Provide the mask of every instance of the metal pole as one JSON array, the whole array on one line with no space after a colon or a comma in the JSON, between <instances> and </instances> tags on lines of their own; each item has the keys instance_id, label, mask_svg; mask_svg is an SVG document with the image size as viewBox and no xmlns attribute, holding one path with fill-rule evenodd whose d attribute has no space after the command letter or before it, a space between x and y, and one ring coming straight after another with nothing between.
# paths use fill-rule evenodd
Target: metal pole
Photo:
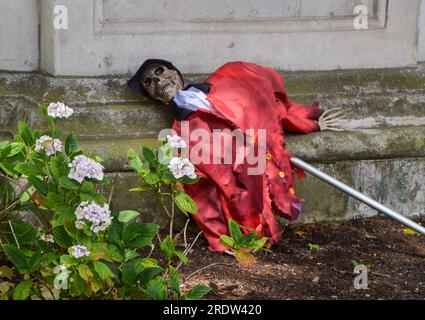
<instances>
[{"instance_id":1,"label":"metal pole","mask_svg":"<svg viewBox=\"0 0 425 320\"><path fill-rule=\"evenodd\" d=\"M383 213L391 218L396 220L413 230L425 236L425 228L417 223L407 218L383 205L347 185L312 166L300 159L295 157L291 157L290 160L293 164L301 168L307 172L317 177L340 190L373 208Z\"/></svg>"}]
</instances>

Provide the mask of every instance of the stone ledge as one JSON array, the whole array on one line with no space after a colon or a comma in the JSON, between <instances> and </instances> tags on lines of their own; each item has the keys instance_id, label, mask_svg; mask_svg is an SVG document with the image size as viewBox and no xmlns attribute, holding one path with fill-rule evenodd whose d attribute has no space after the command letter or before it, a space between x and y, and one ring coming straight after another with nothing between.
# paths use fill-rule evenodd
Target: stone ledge
<instances>
[{"instance_id":1,"label":"stone ledge","mask_svg":"<svg viewBox=\"0 0 425 320\"><path fill-rule=\"evenodd\" d=\"M291 135L287 136L287 144L288 150L296 156L306 161L323 162L349 160L384 159L421 157L425 157L425 127L420 127L413 126L409 127L399 127L387 129L353 131L347 132L319 132L307 135ZM90 140L86 140L82 141L82 145L87 152L93 152L105 159L105 164L108 171L128 171L126 156L128 148L139 150L141 144L151 147L159 145L156 137L154 138L132 139Z\"/></svg>"},{"instance_id":2,"label":"stone ledge","mask_svg":"<svg viewBox=\"0 0 425 320\"><path fill-rule=\"evenodd\" d=\"M350 107L355 111L347 127L351 131L341 132L319 132L307 135L287 134L287 147L290 152L359 190L364 190L375 199L404 214L413 216L425 214L423 185L425 168L425 64L416 68L373 70L357 70L306 72L285 72L285 85L291 98L300 103L308 103L317 98L325 108L340 107ZM54 101L64 101L75 109L73 120L63 122L64 132L75 131L80 137L83 148L88 152L93 152L104 158L107 170L111 176L118 174L117 186L114 197L118 208L132 208L145 213L154 221L166 226L161 209L152 196L129 193L127 189L137 185L137 177L129 171L126 158L127 149L132 148L138 151L141 144L153 147L159 145L156 136L158 131L171 126L172 118L170 111L160 105L129 91L126 86L126 78L81 78L63 77L57 78L37 73L14 73L0 72L0 140L12 138L16 130L17 120L24 119L32 126L42 128L47 126L38 112L38 104ZM300 196L306 199L300 222L331 220L373 215L374 211L312 176L298 183ZM185 78L190 82L200 82L206 75L189 75Z\"/></svg>"},{"instance_id":3,"label":"stone ledge","mask_svg":"<svg viewBox=\"0 0 425 320\"><path fill-rule=\"evenodd\" d=\"M306 135L286 134L287 149L294 155L306 161L313 162L322 162L356 160L387 159L425 157L425 126L409 126L370 130L363 130L340 132L318 132ZM130 171L127 162L127 151L131 148L139 152L141 145L156 147L159 143L156 137L138 138L108 139L81 139L81 145L87 153L95 153L105 160L105 166L108 172L121 172ZM10 135L0 134L0 140L12 139Z\"/></svg>"},{"instance_id":4,"label":"stone ledge","mask_svg":"<svg viewBox=\"0 0 425 320\"><path fill-rule=\"evenodd\" d=\"M425 187L423 183L425 179L425 158L406 158L404 159L393 159L350 161L340 161L325 163L311 163L315 166L339 180L368 195L379 202L409 217L416 217L425 215ZM335 221L377 215L376 211L315 177L308 175L305 179L297 182L298 189L297 195L305 200L302 213L298 222ZM113 202L117 209L131 209L140 211L146 220L154 221L166 227L169 219L162 210L152 193L137 193L127 191L133 187L139 186L139 181L136 175L130 172L109 173L112 181L117 175L116 184L114 189ZM177 223L181 226L185 220L184 214L179 214ZM111 186L104 188L105 195L109 193Z\"/></svg>"}]
</instances>

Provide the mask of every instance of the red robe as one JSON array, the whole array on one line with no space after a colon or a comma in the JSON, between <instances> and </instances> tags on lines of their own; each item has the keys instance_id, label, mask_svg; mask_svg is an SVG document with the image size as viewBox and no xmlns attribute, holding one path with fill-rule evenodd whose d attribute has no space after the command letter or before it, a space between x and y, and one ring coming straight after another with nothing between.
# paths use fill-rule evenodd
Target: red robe
<instances>
[{"instance_id":1,"label":"red robe","mask_svg":"<svg viewBox=\"0 0 425 320\"><path fill-rule=\"evenodd\" d=\"M219 113L214 113L201 108L193 112L184 120L189 121L189 132L200 127L210 132L214 129L240 129L245 132L247 128L266 129L266 150L258 150L267 158L265 172L261 175L247 175L248 164L210 164L201 163L196 165L196 172L201 178L197 184L184 186L185 190L195 201L199 210L193 217L209 243L209 249L213 251L222 251L227 249L220 244L220 235L224 234L229 235L228 220L233 219L239 224L255 230L262 235L270 238L270 244L275 244L281 237L282 229L273 212L293 221L299 216L302 199L296 197L294 180L292 170L296 171L301 179L303 175L302 170L292 165L289 161L290 155L285 148L283 130L307 134L319 130L317 119L323 112L317 102L310 106L295 104L287 97L281 75L273 69L246 62L231 62L224 65L203 81L211 85L207 98ZM179 120L175 120L172 127L178 135L182 134ZM189 150L201 140L189 141ZM250 231L243 229L246 234Z\"/></svg>"}]
</instances>

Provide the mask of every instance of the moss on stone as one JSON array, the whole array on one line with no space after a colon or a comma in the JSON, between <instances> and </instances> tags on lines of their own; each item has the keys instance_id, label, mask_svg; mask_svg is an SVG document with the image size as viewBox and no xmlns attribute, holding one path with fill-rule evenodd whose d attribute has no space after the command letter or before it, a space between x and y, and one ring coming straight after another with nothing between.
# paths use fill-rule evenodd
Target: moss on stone
<instances>
[{"instance_id":1,"label":"moss on stone","mask_svg":"<svg viewBox=\"0 0 425 320\"><path fill-rule=\"evenodd\" d=\"M50 88L46 91L44 96L43 97L42 103L47 103L51 102L64 101L65 96L65 92L66 90L64 86L57 86L59 87Z\"/></svg>"}]
</instances>

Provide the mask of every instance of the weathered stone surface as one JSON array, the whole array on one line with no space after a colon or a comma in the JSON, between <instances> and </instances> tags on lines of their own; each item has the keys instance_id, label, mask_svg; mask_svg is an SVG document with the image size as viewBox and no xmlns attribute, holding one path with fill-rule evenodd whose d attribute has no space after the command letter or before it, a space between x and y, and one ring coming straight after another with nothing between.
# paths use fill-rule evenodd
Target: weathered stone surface
<instances>
[{"instance_id":1,"label":"weathered stone surface","mask_svg":"<svg viewBox=\"0 0 425 320\"><path fill-rule=\"evenodd\" d=\"M408 126L406 127L394 127L383 129L378 129L356 130L340 132L318 132L307 135L291 135L287 137L288 149L295 155L307 161L351 160L374 159L383 159L413 157L425 157L425 126Z\"/></svg>"},{"instance_id":2,"label":"weathered stone surface","mask_svg":"<svg viewBox=\"0 0 425 320\"><path fill-rule=\"evenodd\" d=\"M425 155L425 67L421 66L417 68L403 69L335 71L331 72L285 72L285 86L293 101L309 103L313 100L319 100L325 109L336 107L352 108L353 112L344 132L319 132L307 135L287 134L287 147L294 155L316 165L330 174L404 214L414 216L425 213L424 169ZM139 150L140 145L158 146L157 133L172 124L172 116L169 109L129 91L126 86L126 78L56 78L36 73L0 73L0 139L11 139L16 130L18 120L25 119L34 127L44 127L48 125L39 114L38 104L62 100L75 109L75 114L70 120L62 121L61 126L65 132L74 131L80 136L82 147L89 153L95 153L105 159L105 166L112 178L117 172L118 176L113 197L117 207L139 210L153 221L166 225L168 220L158 203L151 194L129 193L128 189L138 185L137 178L130 172L126 162L126 155L129 148ZM371 215L374 211L317 179L311 177L299 183L299 192L306 200L301 221L337 219ZM204 79L206 75L187 75L187 82L197 82Z\"/></svg>"},{"instance_id":3,"label":"weathered stone surface","mask_svg":"<svg viewBox=\"0 0 425 320\"><path fill-rule=\"evenodd\" d=\"M171 60L186 72L210 72L227 61L234 59L253 60L275 67L296 70L332 70L337 69L409 66L417 63L418 33L424 28L418 28L418 21L420 0L401 1L377 0L360 1L342 0L313 1L309 0L269 0L265 1L231 0L216 1L211 7L208 0L171 2L163 0L135 0L123 2L115 0L42 0L41 5L41 69L55 75L87 75L124 74L134 72L144 59L155 57ZM52 23L54 6L61 4L69 9L69 30L55 30ZM355 26L354 9L358 4L366 5L369 13L368 30L357 30Z\"/></svg>"},{"instance_id":4,"label":"weathered stone surface","mask_svg":"<svg viewBox=\"0 0 425 320\"><path fill-rule=\"evenodd\" d=\"M325 163L311 163L316 167L389 207L409 217L416 217L420 215L425 215L425 160L421 158L406 158L406 159L346 161L340 161ZM328 221L370 216L377 214L376 211L311 175L307 175L305 179L298 182L298 196L305 199L299 222ZM153 193L140 193L126 192L130 188L139 186L139 179L132 173L118 173L113 197L113 201L117 209L131 209L140 211L146 220L154 221L166 227L169 220ZM180 213L178 220L180 226L184 223L185 217ZM110 185L105 191L105 195L109 195ZM116 173L111 173L110 178L114 180Z\"/></svg>"},{"instance_id":5,"label":"weathered stone surface","mask_svg":"<svg viewBox=\"0 0 425 320\"><path fill-rule=\"evenodd\" d=\"M39 69L39 0L0 0L0 70L27 71L33 71Z\"/></svg>"},{"instance_id":6,"label":"weathered stone surface","mask_svg":"<svg viewBox=\"0 0 425 320\"><path fill-rule=\"evenodd\" d=\"M314 163L314 165L323 171L371 197L375 200L404 215L414 217L425 214L425 160L421 158L407 158L405 159L365 160L359 161L341 161L323 164ZM316 178L307 174L307 178L299 183L299 196L306 199L303 208L303 213L300 221L306 222L317 221L347 219L356 217L374 216L377 212L364 204Z\"/></svg>"}]
</instances>

